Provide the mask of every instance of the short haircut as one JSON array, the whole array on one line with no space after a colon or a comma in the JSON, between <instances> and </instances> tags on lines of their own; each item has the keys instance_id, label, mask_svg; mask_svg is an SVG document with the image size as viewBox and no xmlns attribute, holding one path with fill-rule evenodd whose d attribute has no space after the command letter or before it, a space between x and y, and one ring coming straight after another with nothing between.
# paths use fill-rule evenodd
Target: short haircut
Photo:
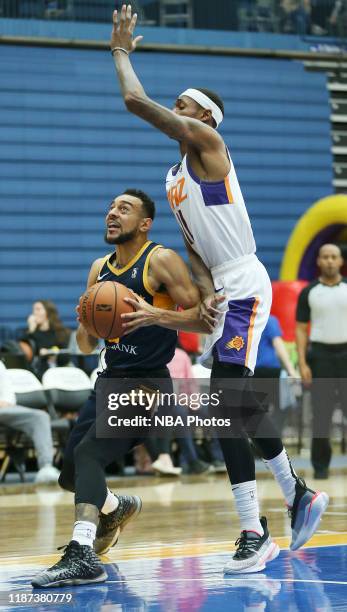
<instances>
[{"instance_id":1,"label":"short haircut","mask_svg":"<svg viewBox=\"0 0 347 612\"><path fill-rule=\"evenodd\" d=\"M342 251L339 245L338 245L334 243L325 243L321 245L318 252L318 257L322 256L321 255L321 253L324 247L335 247L339 252L339 254L342 258Z\"/></svg>"},{"instance_id":2,"label":"short haircut","mask_svg":"<svg viewBox=\"0 0 347 612\"><path fill-rule=\"evenodd\" d=\"M206 88L194 88L196 89L207 96L208 97L218 106L224 117L224 105L223 101L219 95L213 91Z\"/></svg>"},{"instance_id":3,"label":"short haircut","mask_svg":"<svg viewBox=\"0 0 347 612\"><path fill-rule=\"evenodd\" d=\"M138 189L129 188L124 191L124 195L129 195L137 198L141 200L143 209L145 213L145 217L149 217L153 220L155 217L155 204L153 200L143 191Z\"/></svg>"}]
</instances>

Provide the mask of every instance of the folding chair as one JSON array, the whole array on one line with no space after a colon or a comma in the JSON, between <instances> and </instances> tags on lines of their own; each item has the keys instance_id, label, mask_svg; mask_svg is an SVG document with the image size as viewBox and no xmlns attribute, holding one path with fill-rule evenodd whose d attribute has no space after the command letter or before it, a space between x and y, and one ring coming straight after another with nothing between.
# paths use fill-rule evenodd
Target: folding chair
<instances>
[{"instance_id":1,"label":"folding chair","mask_svg":"<svg viewBox=\"0 0 347 612\"><path fill-rule=\"evenodd\" d=\"M42 384L45 391L57 412L61 414L77 413L89 397L91 390L91 382L87 374L81 369L74 367L59 367L47 369L42 378Z\"/></svg>"},{"instance_id":2,"label":"folding chair","mask_svg":"<svg viewBox=\"0 0 347 612\"><path fill-rule=\"evenodd\" d=\"M97 367L91 372L90 377L91 384L92 388L94 388L98 375L99 370L100 372L100 368Z\"/></svg>"},{"instance_id":3,"label":"folding chair","mask_svg":"<svg viewBox=\"0 0 347 612\"><path fill-rule=\"evenodd\" d=\"M1 455L0 476L0 482L4 481L11 463L13 464L20 477L21 482L24 482L25 478L25 448L23 448L23 438L25 437L22 433L0 423L0 449ZM31 448L32 445L27 438L24 443L29 443Z\"/></svg>"},{"instance_id":4,"label":"folding chair","mask_svg":"<svg viewBox=\"0 0 347 612\"><path fill-rule=\"evenodd\" d=\"M30 408L47 410L51 420L51 427L53 434L56 451L54 459L54 463L58 462L63 453L70 429L70 424L67 419L58 417L53 405L46 393L42 384L33 373L27 370L13 368L8 370L8 374L15 392L17 404Z\"/></svg>"}]
</instances>

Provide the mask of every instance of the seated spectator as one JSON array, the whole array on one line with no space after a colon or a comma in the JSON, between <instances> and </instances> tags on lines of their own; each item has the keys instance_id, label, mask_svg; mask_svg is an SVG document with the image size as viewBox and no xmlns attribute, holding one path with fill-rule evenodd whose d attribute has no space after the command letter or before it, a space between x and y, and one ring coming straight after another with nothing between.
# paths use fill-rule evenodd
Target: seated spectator
<instances>
[{"instance_id":1,"label":"seated spectator","mask_svg":"<svg viewBox=\"0 0 347 612\"><path fill-rule=\"evenodd\" d=\"M192 432L189 428L185 428L177 439L180 456L181 467L175 467L172 461L170 449L171 445L171 432L167 432L166 438L151 437L146 439L142 448L137 448L135 455L135 466L137 474L147 474L155 471L166 476L178 476L182 473L187 474L200 474L210 471L211 467L209 463L200 459L193 439ZM174 382L174 390L176 394L189 394L198 392L198 387L193 373L191 360L188 354L181 348L177 348L173 360L167 365ZM226 470L220 446L218 440L214 437L210 442L208 454L211 458L214 471L221 472ZM188 408L179 405L159 408L158 415L169 414L175 418L180 417L184 422L189 412ZM203 417L207 417L207 409L202 409L198 411ZM197 339L199 335L193 334ZM196 342L194 337L194 347Z\"/></svg>"},{"instance_id":2,"label":"seated spectator","mask_svg":"<svg viewBox=\"0 0 347 612\"><path fill-rule=\"evenodd\" d=\"M283 33L289 33L303 35L310 33L310 24L311 20L310 16L311 12L311 0L281 0L280 9L280 28Z\"/></svg>"},{"instance_id":3,"label":"seated spectator","mask_svg":"<svg viewBox=\"0 0 347 612\"><path fill-rule=\"evenodd\" d=\"M65 365L67 360L66 356L58 358L48 354L53 349L67 348L71 331L65 327L59 317L57 309L53 302L46 300L41 300L34 303L32 311L27 320L28 326L27 332L21 339L21 346L25 343L32 350L27 352L28 359L32 362L33 369L40 378L46 370L54 364Z\"/></svg>"},{"instance_id":4,"label":"seated spectator","mask_svg":"<svg viewBox=\"0 0 347 612\"><path fill-rule=\"evenodd\" d=\"M151 460L151 468L159 474L166 476L179 476L183 470L179 467L175 467L172 460L171 453L171 439L170 432L165 432L166 436L162 438L160 437L152 436L145 439L144 444L145 448L148 453Z\"/></svg>"},{"instance_id":5,"label":"seated spectator","mask_svg":"<svg viewBox=\"0 0 347 612\"><path fill-rule=\"evenodd\" d=\"M24 407L16 404L16 397L10 379L7 375L7 370L0 360L0 424L7 426L24 433L32 440L35 448L39 470L36 475L35 480L36 483L54 483L58 481L59 471L52 465L54 452L53 445L50 421L49 415L44 410Z\"/></svg>"},{"instance_id":6,"label":"seated spectator","mask_svg":"<svg viewBox=\"0 0 347 612\"><path fill-rule=\"evenodd\" d=\"M263 389L271 393L274 404L275 418L280 429L283 423L281 422L283 416L279 411L279 381L282 367L286 370L289 376L293 378L298 378L298 374L291 361L285 344L282 338L282 331L280 327L278 319L274 316L270 315L259 344L257 361L254 375L255 379L259 378L268 379L266 383L267 389ZM260 391L260 382L255 382L256 388Z\"/></svg>"},{"instance_id":7,"label":"seated spectator","mask_svg":"<svg viewBox=\"0 0 347 612\"><path fill-rule=\"evenodd\" d=\"M329 28L329 19L332 13L335 4L335 0L311 0L311 33L314 35L320 36L328 34Z\"/></svg>"},{"instance_id":8,"label":"seated spectator","mask_svg":"<svg viewBox=\"0 0 347 612\"><path fill-rule=\"evenodd\" d=\"M329 30L331 34L340 37L345 37L347 29L347 0L335 0L329 17Z\"/></svg>"},{"instance_id":9,"label":"seated spectator","mask_svg":"<svg viewBox=\"0 0 347 612\"><path fill-rule=\"evenodd\" d=\"M136 475L152 475L154 472L149 454L144 445L145 444L140 444L134 448L133 455L135 471Z\"/></svg>"},{"instance_id":10,"label":"seated spectator","mask_svg":"<svg viewBox=\"0 0 347 612\"><path fill-rule=\"evenodd\" d=\"M157 475L178 477L182 472L182 468L174 466L171 455L171 438L169 437L163 439L153 435L145 439L144 443L134 448L133 454L135 471L137 475L153 475L155 472Z\"/></svg>"},{"instance_id":11,"label":"seated spectator","mask_svg":"<svg viewBox=\"0 0 347 612\"><path fill-rule=\"evenodd\" d=\"M135 461L137 473L147 473L153 471L166 476L179 476L182 472L182 467L174 467L171 456L171 432L167 430L163 438L153 436L145 439L144 446L148 454L138 451L135 456ZM186 352L181 349L177 348L173 359L168 365L171 375L174 380L174 390L176 394L185 393L189 394L197 391L196 385L191 370L191 361ZM205 472L209 470L209 464L199 460L193 440L191 431L187 428L184 432L184 436L180 436L177 440L183 465L183 472L186 474L197 474ZM163 416L166 414L171 415L175 418L179 416L184 421L187 415L187 409L177 406L170 405L169 407L159 407L157 414ZM152 463L148 463L148 455ZM175 379L179 379L179 385Z\"/></svg>"},{"instance_id":12,"label":"seated spectator","mask_svg":"<svg viewBox=\"0 0 347 612\"><path fill-rule=\"evenodd\" d=\"M274 315L270 315L260 341L256 366L256 371L260 377L265 373L269 378L274 377L279 377L283 366L290 377L297 378L298 374L291 361L285 344L282 338L283 334L278 319Z\"/></svg>"},{"instance_id":13,"label":"seated spectator","mask_svg":"<svg viewBox=\"0 0 347 612\"><path fill-rule=\"evenodd\" d=\"M185 393L189 396L192 393L198 393L198 386L193 373L191 360L185 351L180 348L176 348L174 358L167 364L173 379L176 393ZM181 457L181 462L184 474L201 474L210 470L210 464L200 459L195 446L191 430L187 429L184 436L177 439ZM225 467L223 459L222 451L216 438L211 441L210 450L210 454L213 466L216 471L224 471ZM174 416L181 416L184 420L189 411L181 406L176 406L173 410ZM203 417L207 416L207 411L199 408L199 413Z\"/></svg>"}]
</instances>

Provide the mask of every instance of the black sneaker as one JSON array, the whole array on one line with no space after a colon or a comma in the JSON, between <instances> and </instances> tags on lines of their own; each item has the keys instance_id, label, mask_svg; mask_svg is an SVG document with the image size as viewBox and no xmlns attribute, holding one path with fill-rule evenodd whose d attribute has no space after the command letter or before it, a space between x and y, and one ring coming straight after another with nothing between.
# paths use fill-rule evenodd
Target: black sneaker
<instances>
[{"instance_id":1,"label":"black sneaker","mask_svg":"<svg viewBox=\"0 0 347 612\"><path fill-rule=\"evenodd\" d=\"M315 491L308 488L304 480L296 476L295 495L293 506L288 511L291 518L292 540L290 546L290 550L296 550L308 541L314 534L317 529L322 516L329 502L329 496L324 492Z\"/></svg>"},{"instance_id":2,"label":"black sneaker","mask_svg":"<svg viewBox=\"0 0 347 612\"><path fill-rule=\"evenodd\" d=\"M314 474L314 479L318 479L319 480L324 479L328 479L329 477L329 469L327 468L318 468L320 469L315 469Z\"/></svg>"},{"instance_id":3,"label":"black sneaker","mask_svg":"<svg viewBox=\"0 0 347 612\"><path fill-rule=\"evenodd\" d=\"M94 542L94 551L98 554L104 554L113 546L117 543L120 534L130 520L134 519L140 513L142 506L142 500L137 496L117 496L119 504L116 510L108 514L99 513L99 522L96 533L96 538Z\"/></svg>"},{"instance_id":4,"label":"black sneaker","mask_svg":"<svg viewBox=\"0 0 347 612\"><path fill-rule=\"evenodd\" d=\"M267 521L265 517L261 517L260 522L264 531L263 537L254 531L242 531L240 536L235 543L237 549L230 562L225 566L224 571L227 574L234 574L258 572L264 570L267 562L270 562L278 556L280 550L277 544L272 540L267 527Z\"/></svg>"},{"instance_id":5,"label":"black sneaker","mask_svg":"<svg viewBox=\"0 0 347 612\"><path fill-rule=\"evenodd\" d=\"M76 541L72 540L65 548L63 556L56 564L40 573L32 580L32 587L40 588L79 585L83 584L103 582L107 579L107 574L104 569L97 556L91 547L86 545L81 545Z\"/></svg>"},{"instance_id":6,"label":"black sneaker","mask_svg":"<svg viewBox=\"0 0 347 612\"><path fill-rule=\"evenodd\" d=\"M207 463L201 460L197 459L190 462L186 464L183 468L183 474L201 474L209 472L211 468L209 463Z\"/></svg>"},{"instance_id":7,"label":"black sneaker","mask_svg":"<svg viewBox=\"0 0 347 612\"><path fill-rule=\"evenodd\" d=\"M223 473L227 472L227 469L224 461L219 460L215 460L212 462L213 470L216 473Z\"/></svg>"}]
</instances>

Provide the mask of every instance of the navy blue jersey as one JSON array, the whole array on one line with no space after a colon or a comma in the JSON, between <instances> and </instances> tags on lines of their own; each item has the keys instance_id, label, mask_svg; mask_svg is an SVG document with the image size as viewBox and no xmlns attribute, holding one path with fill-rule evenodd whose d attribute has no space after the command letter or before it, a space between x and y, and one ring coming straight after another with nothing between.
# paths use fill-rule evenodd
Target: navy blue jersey
<instances>
[{"instance_id":1,"label":"navy blue jersey","mask_svg":"<svg viewBox=\"0 0 347 612\"><path fill-rule=\"evenodd\" d=\"M173 358L177 342L177 332L154 325L145 327L130 333L122 338L117 338L105 340L105 359L107 368L117 369L130 368L152 369L165 367ZM149 285L148 276L149 261L153 251L162 246L151 241L147 241L132 260L122 268L117 268L112 264L116 256L114 252L105 258L98 275L97 282L110 280L121 283L138 294L150 304L165 309L173 309L175 305L165 290L155 293Z\"/></svg>"}]
</instances>

